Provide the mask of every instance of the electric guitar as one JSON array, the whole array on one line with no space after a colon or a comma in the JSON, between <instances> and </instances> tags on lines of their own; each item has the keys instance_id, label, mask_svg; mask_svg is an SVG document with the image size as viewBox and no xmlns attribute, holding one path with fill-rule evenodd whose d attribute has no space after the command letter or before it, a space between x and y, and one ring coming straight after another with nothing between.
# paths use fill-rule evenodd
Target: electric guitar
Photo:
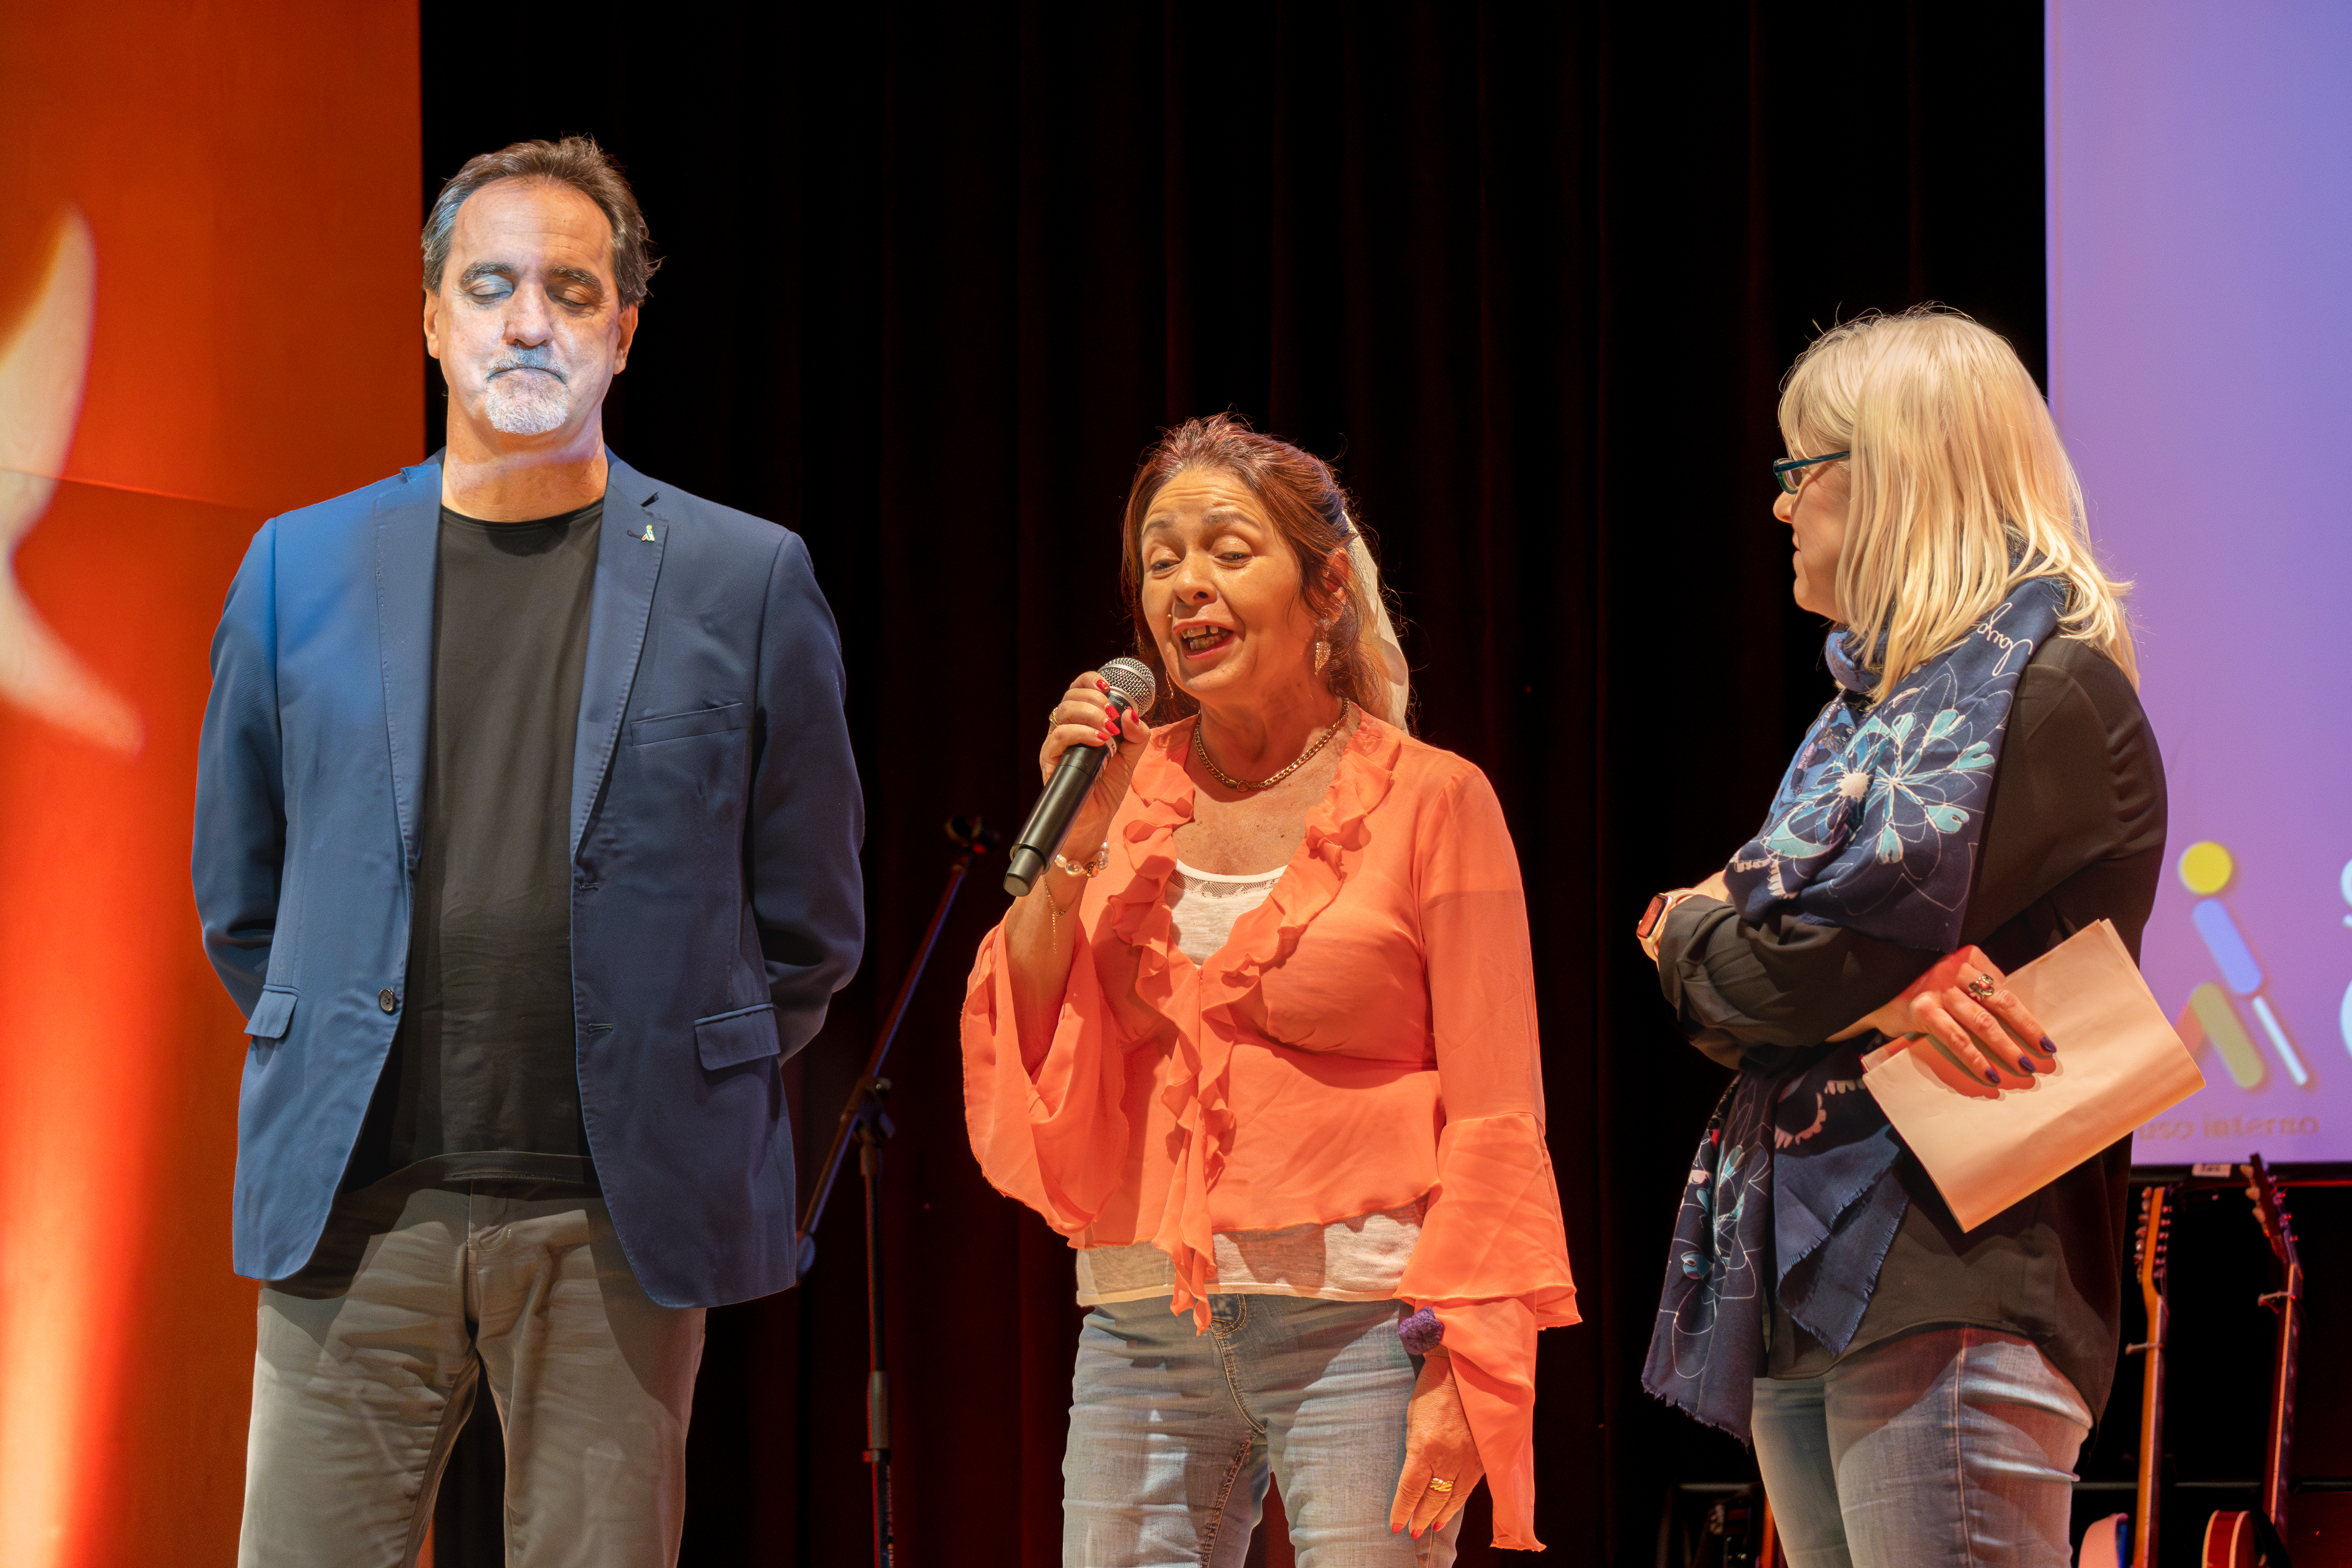
<instances>
[{"instance_id":1,"label":"electric guitar","mask_svg":"<svg viewBox=\"0 0 2352 1568\"><path fill-rule=\"evenodd\" d=\"M2158 1184L2143 1189L2141 1214L2135 1238L2135 1267L2143 1297L2147 1330L2147 1342L2126 1347L2126 1353L2145 1353L2135 1515L2111 1514L2093 1524L2085 1533L2077 1561L2082 1568L2155 1568L2160 1510L2167 1340L2168 1333L2167 1258L2173 1187Z\"/></svg>"},{"instance_id":2,"label":"electric guitar","mask_svg":"<svg viewBox=\"0 0 2352 1568\"><path fill-rule=\"evenodd\" d=\"M2277 1186L2258 1153L2242 1170L2254 1213L2280 1268L2281 1288L2259 1298L2278 1315L2270 1395L2270 1405L2259 1510L2218 1511L2210 1518L2203 1542L2203 1568L2289 1568L2284 1540L2287 1526L2295 1384L2302 1312L2300 1302L2303 1277L2290 1217Z\"/></svg>"}]
</instances>

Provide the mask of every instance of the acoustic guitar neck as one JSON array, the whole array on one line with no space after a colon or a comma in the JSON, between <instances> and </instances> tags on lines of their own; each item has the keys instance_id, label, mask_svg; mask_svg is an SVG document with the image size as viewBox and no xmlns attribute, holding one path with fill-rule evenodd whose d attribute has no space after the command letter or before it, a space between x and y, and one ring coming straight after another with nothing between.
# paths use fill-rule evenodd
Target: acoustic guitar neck
<instances>
[{"instance_id":1,"label":"acoustic guitar neck","mask_svg":"<svg viewBox=\"0 0 2352 1568\"><path fill-rule=\"evenodd\" d=\"M2249 1163L2238 1166L2256 1219L2279 1266L2279 1289L2263 1293L2259 1300L2279 1315L2270 1388L2269 1415L2257 1510L2216 1511L2208 1521L2203 1542L2203 1568L2278 1568L2289 1560L2284 1542L2290 1490L2296 1366L2301 1324L2302 1270L2290 1219L2274 1180L2257 1153Z\"/></svg>"},{"instance_id":2,"label":"acoustic guitar neck","mask_svg":"<svg viewBox=\"0 0 2352 1568\"><path fill-rule=\"evenodd\" d=\"M2128 1348L2145 1358L2131 1568L2155 1568L2159 1525L2168 1305L2165 1275L2173 1188L2159 1184L2144 1189L2140 1219L2135 1241L2136 1263L2147 1323L2147 1342Z\"/></svg>"},{"instance_id":3,"label":"acoustic guitar neck","mask_svg":"<svg viewBox=\"0 0 2352 1568\"><path fill-rule=\"evenodd\" d=\"M2262 1509L2282 1538L2285 1535L2292 1467L2292 1446L2301 1318L2302 1271L2291 1219L2279 1189L2258 1153L2248 1167L2247 1191L2259 1223L2280 1267L2280 1289L2260 1298L2279 1315L2271 1382L2270 1419L2262 1479Z\"/></svg>"}]
</instances>

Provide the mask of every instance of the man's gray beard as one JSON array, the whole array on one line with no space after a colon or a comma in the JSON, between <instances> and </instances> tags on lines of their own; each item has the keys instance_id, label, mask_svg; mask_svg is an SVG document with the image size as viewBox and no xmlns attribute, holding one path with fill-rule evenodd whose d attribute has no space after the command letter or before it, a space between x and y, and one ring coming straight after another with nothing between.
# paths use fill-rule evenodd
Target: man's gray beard
<instances>
[{"instance_id":1,"label":"man's gray beard","mask_svg":"<svg viewBox=\"0 0 2352 1568\"><path fill-rule=\"evenodd\" d=\"M571 413L568 385L551 376L527 371L512 371L495 376L485 389L484 412L492 427L503 433L519 436L540 436L562 427Z\"/></svg>"}]
</instances>

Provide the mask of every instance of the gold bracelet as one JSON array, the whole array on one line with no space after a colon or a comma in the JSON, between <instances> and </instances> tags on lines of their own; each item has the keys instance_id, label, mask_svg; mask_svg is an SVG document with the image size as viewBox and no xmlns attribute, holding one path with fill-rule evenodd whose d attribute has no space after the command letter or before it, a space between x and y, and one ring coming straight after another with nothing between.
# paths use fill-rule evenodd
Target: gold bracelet
<instances>
[{"instance_id":1,"label":"gold bracelet","mask_svg":"<svg viewBox=\"0 0 2352 1568\"><path fill-rule=\"evenodd\" d=\"M1051 858L1052 866L1068 874L1091 879L1106 868L1108 858L1108 842L1104 841L1087 863L1082 864L1072 862L1057 851ZM1050 890L1040 879L1036 890L1045 898L1049 908L1049 951L1058 953L1058 921L1060 910Z\"/></svg>"}]
</instances>

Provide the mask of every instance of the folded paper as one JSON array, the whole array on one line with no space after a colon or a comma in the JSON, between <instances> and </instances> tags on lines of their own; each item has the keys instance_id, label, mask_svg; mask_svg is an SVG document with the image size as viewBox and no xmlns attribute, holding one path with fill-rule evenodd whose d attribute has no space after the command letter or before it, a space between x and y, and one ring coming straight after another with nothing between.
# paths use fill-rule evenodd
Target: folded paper
<instances>
[{"instance_id":1,"label":"folded paper","mask_svg":"<svg viewBox=\"0 0 2352 1568\"><path fill-rule=\"evenodd\" d=\"M2041 1022L2057 1048L2054 1069L2012 1089L1974 1084L1953 1072L1927 1041L1885 1046L1864 1057L1864 1081L1965 1229L1974 1229L2206 1086L2202 1074L2147 987L2110 921L2100 921L2008 976L2007 986Z\"/></svg>"}]
</instances>

